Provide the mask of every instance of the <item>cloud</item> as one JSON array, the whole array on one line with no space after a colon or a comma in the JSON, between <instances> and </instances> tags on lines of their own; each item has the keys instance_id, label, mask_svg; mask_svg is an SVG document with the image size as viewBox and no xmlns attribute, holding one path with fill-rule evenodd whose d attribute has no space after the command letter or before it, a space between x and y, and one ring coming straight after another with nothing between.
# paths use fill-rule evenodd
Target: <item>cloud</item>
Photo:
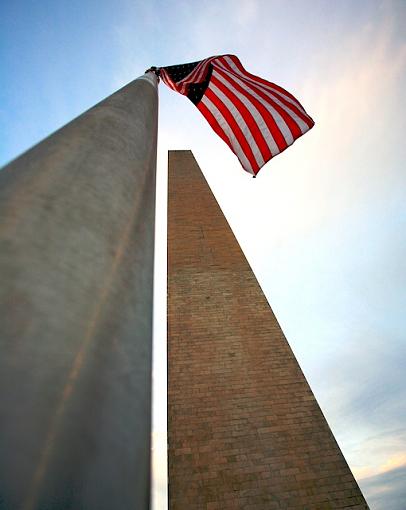
<instances>
[{"instance_id":1,"label":"cloud","mask_svg":"<svg viewBox=\"0 0 406 510\"><path fill-rule=\"evenodd\" d=\"M367 478L380 476L398 468L402 467L406 468L406 452L401 453L396 453L392 456L387 458L385 462L380 466L375 465L373 468L369 467L364 467L357 470L353 473L361 479L367 479Z\"/></svg>"},{"instance_id":2,"label":"cloud","mask_svg":"<svg viewBox=\"0 0 406 510\"><path fill-rule=\"evenodd\" d=\"M371 477L360 480L360 485L364 493L368 494L368 502L371 508L375 510L404 510L406 498L406 463L400 466Z\"/></svg>"}]
</instances>

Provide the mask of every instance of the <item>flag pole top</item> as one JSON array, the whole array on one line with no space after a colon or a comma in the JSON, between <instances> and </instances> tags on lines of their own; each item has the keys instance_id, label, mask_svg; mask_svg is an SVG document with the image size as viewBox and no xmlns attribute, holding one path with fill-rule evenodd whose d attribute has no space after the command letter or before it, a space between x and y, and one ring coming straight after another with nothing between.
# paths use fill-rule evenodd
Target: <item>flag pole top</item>
<instances>
[{"instance_id":1,"label":"flag pole top","mask_svg":"<svg viewBox=\"0 0 406 510\"><path fill-rule=\"evenodd\" d=\"M159 84L160 78L160 68L159 68L155 66L151 66L150 68L145 71L145 73L152 72L156 75Z\"/></svg>"}]
</instances>

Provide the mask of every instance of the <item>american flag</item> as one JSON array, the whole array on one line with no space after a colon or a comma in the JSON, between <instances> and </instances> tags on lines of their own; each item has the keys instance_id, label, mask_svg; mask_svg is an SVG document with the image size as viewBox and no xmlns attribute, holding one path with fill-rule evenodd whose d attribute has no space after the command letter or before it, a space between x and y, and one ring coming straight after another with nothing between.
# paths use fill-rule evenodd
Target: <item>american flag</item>
<instances>
[{"instance_id":1,"label":"american flag","mask_svg":"<svg viewBox=\"0 0 406 510\"><path fill-rule=\"evenodd\" d=\"M302 135L314 126L314 122L295 97L281 87L246 71L237 57L233 55L222 55L208 58L204 60L187 64L158 68L158 73L166 85L189 98L197 107L209 123L212 128L226 143L237 156L244 170L254 175L273 157L283 151Z\"/></svg>"}]
</instances>

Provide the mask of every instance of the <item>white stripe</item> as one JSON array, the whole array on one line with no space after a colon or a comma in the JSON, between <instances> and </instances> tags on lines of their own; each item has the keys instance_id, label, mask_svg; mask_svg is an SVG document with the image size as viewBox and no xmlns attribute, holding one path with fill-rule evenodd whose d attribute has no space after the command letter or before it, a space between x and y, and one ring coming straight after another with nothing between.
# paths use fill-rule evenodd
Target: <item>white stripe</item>
<instances>
[{"instance_id":1,"label":"white stripe","mask_svg":"<svg viewBox=\"0 0 406 510\"><path fill-rule=\"evenodd\" d=\"M271 155L273 156L280 153L280 150L275 141L273 136L268 127L264 119L253 103L243 94L236 89L232 84L228 75L228 79L226 79L216 71L213 71L213 75L225 85L230 90L236 95L247 108L253 117L259 129L263 135L266 143L271 151ZM293 138L290 131L281 117L273 108L268 105L267 109L275 120L285 139L288 144L293 143ZM231 79L238 83L239 80L233 75ZM292 138L292 142L288 143L288 135ZM279 120L283 121L284 126L281 126ZM290 134L285 134L286 128ZM278 115L280 119L277 118Z\"/></svg>"},{"instance_id":2,"label":"white stripe","mask_svg":"<svg viewBox=\"0 0 406 510\"><path fill-rule=\"evenodd\" d=\"M260 89L262 93L269 97L273 101L281 107L286 113L290 117L295 121L303 135L305 133L309 130L309 127L304 120L300 117L292 110L276 97L265 89ZM218 66L225 72L231 76L241 85L241 87L249 86L249 93L255 97L259 101L273 114L274 108L268 102L255 92L254 88L256 85L249 83L245 83L250 80L245 78L235 76L233 72L226 68L222 64ZM289 130L290 131L289 125L287 126Z\"/></svg>"},{"instance_id":3,"label":"white stripe","mask_svg":"<svg viewBox=\"0 0 406 510\"><path fill-rule=\"evenodd\" d=\"M284 119L278 111L268 102L259 96L256 92L251 89L247 89L247 87L245 83L231 72L225 68L219 66L227 75L228 80L233 80L246 90L251 95L257 99L267 110L274 120L286 142L288 146L293 143L294 139L293 135L288 125ZM280 152L279 148L276 153ZM242 93L238 93L242 95Z\"/></svg>"},{"instance_id":4,"label":"white stripe","mask_svg":"<svg viewBox=\"0 0 406 510\"><path fill-rule=\"evenodd\" d=\"M296 107L308 118L307 114L301 106L299 102L294 98L293 99L282 91L277 89L271 82L263 83L258 79L251 77L245 69L241 70L230 57L226 55L227 56L222 57L226 63L230 66L232 72L234 72L242 79L258 87L262 90L268 91L274 98L274 95L278 95L284 99L288 102Z\"/></svg>"},{"instance_id":5,"label":"white stripe","mask_svg":"<svg viewBox=\"0 0 406 510\"><path fill-rule=\"evenodd\" d=\"M258 81L253 79L242 72L232 60L229 56L223 56L224 59L236 73L237 75L242 76L248 81L253 83L262 89L269 91L273 94L277 94L283 97L286 101L295 106L307 117L309 117L299 103L275 88L272 84L266 85Z\"/></svg>"},{"instance_id":6,"label":"white stripe","mask_svg":"<svg viewBox=\"0 0 406 510\"><path fill-rule=\"evenodd\" d=\"M247 158L236 137L232 129L229 125L227 121L214 103L204 95L201 100L204 105L205 105L215 118L219 125L226 135L230 142L232 149L237 156L241 163L244 169L249 173L254 174L251 164Z\"/></svg>"},{"instance_id":7,"label":"white stripe","mask_svg":"<svg viewBox=\"0 0 406 510\"><path fill-rule=\"evenodd\" d=\"M228 74L234 79L243 87L249 87L249 93L255 97L269 110L273 116L275 111L279 115L280 115L270 104L255 92L253 87L257 87L257 83L252 83L252 81L247 78L241 76L240 73L238 78L234 73L219 63L218 65L222 70ZM276 96L265 89L259 87L262 92L270 98L274 102L280 106L297 124L300 130L303 134L309 130L308 125L292 110L277 98ZM291 132L289 127L286 123L282 116L283 124L286 125L290 132ZM281 128L278 121L277 123L280 128ZM287 139L288 144L290 145Z\"/></svg>"},{"instance_id":8,"label":"white stripe","mask_svg":"<svg viewBox=\"0 0 406 510\"><path fill-rule=\"evenodd\" d=\"M230 99L216 86L210 81L209 87L215 94L225 105L228 109L230 113L235 119L252 151L255 159L259 167L262 167L265 163L261 153L249 128L244 119L236 107Z\"/></svg>"}]
</instances>

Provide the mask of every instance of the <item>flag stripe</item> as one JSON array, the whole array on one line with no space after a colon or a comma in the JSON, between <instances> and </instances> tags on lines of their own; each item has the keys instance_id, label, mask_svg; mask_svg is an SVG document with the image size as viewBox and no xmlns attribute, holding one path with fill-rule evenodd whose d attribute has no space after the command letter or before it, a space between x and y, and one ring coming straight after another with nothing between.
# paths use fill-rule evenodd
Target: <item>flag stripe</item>
<instances>
[{"instance_id":1,"label":"flag stripe","mask_svg":"<svg viewBox=\"0 0 406 510\"><path fill-rule=\"evenodd\" d=\"M234 119L238 127L251 150L256 163L260 168L264 163L264 159L258 145L258 140L254 138L250 129L249 124L253 125L255 122L249 112L237 98L233 97L232 93L225 88L215 77L213 77L209 86L209 90L213 91L214 93L221 101L227 109L228 115Z\"/></svg>"},{"instance_id":2,"label":"flag stripe","mask_svg":"<svg viewBox=\"0 0 406 510\"><path fill-rule=\"evenodd\" d=\"M245 170L250 173L254 174L253 166L248 159L245 152L241 146L231 127L216 105L209 99L210 94L204 96L198 105L198 108L201 112L208 120L211 126L228 145L237 157ZM212 119L216 120L214 124L209 121ZM210 114L206 117L207 112Z\"/></svg>"},{"instance_id":3,"label":"flag stripe","mask_svg":"<svg viewBox=\"0 0 406 510\"><path fill-rule=\"evenodd\" d=\"M237 121L235 118L223 102L215 93L212 88L208 88L206 92L205 96L207 96L218 109L221 114L224 118L230 127L230 133L226 134L233 134L237 140L240 147L242 148L251 168L253 169L258 167L254 154L249 143Z\"/></svg>"},{"instance_id":4,"label":"flag stripe","mask_svg":"<svg viewBox=\"0 0 406 510\"><path fill-rule=\"evenodd\" d=\"M272 116L269 113L260 103L252 100L252 96L239 86L238 82L232 77L224 73L221 69L217 68L218 69L212 73L223 81L224 86L230 87L252 113L256 123L263 136L265 142L268 147L267 155L263 157L273 156L279 153L280 149L275 139L278 138L280 144L284 147L286 143Z\"/></svg>"},{"instance_id":5,"label":"flag stripe","mask_svg":"<svg viewBox=\"0 0 406 510\"><path fill-rule=\"evenodd\" d=\"M285 108L266 95L262 91L250 86L248 86L240 79L232 75L233 79L237 80L242 88L251 96L253 101L259 101L268 110L268 114L273 118L284 137L287 145L291 145L295 139L302 135L302 131L296 121ZM308 126L304 124L306 131ZM282 150L287 147L283 147Z\"/></svg>"},{"instance_id":6,"label":"flag stripe","mask_svg":"<svg viewBox=\"0 0 406 510\"><path fill-rule=\"evenodd\" d=\"M293 108L297 115L300 115L303 120L311 127L313 124L310 118L297 100L283 88L249 73L241 66L237 66L234 60L227 56L224 59L233 71L250 83L266 91L274 97L283 102L288 106Z\"/></svg>"},{"instance_id":7,"label":"flag stripe","mask_svg":"<svg viewBox=\"0 0 406 510\"><path fill-rule=\"evenodd\" d=\"M197 106L199 110L208 121L213 130L222 138L225 143L231 147L235 142L233 138L233 141L227 136L226 131L231 131L231 128L227 125L224 118L216 108L216 113L212 113L216 107L211 103L209 107L208 104L209 100L205 95L202 99ZM219 123L223 124L223 128ZM215 117L217 116L219 120Z\"/></svg>"},{"instance_id":8,"label":"flag stripe","mask_svg":"<svg viewBox=\"0 0 406 510\"><path fill-rule=\"evenodd\" d=\"M234 135L234 136L246 157L249 163L250 168L255 169L260 168L256 160L252 149L246 137L236 119L229 109L213 88L217 88L210 86L206 91L205 95L216 107L224 118L227 124L230 128L230 132L226 132L230 139L231 138L230 134ZM237 150L238 146L236 146Z\"/></svg>"},{"instance_id":9,"label":"flag stripe","mask_svg":"<svg viewBox=\"0 0 406 510\"><path fill-rule=\"evenodd\" d=\"M293 143L294 138L301 135L300 129L294 121L281 107L268 97L261 92L253 88L247 86L244 81L232 73L230 73L226 70L224 70L229 79L234 81L241 92L251 99L251 101L262 108L266 117L269 121L273 134L280 133L280 137L275 137L278 143L280 150L279 152L285 149L287 145Z\"/></svg>"},{"instance_id":10,"label":"flag stripe","mask_svg":"<svg viewBox=\"0 0 406 510\"><path fill-rule=\"evenodd\" d=\"M297 99L285 89L272 82L270 82L258 76L252 74L247 71L242 65L238 58L230 54L229 58L237 68L239 72L244 75L256 82L259 83L268 88L279 93L287 98L296 105L306 114L305 110Z\"/></svg>"},{"instance_id":11,"label":"flag stripe","mask_svg":"<svg viewBox=\"0 0 406 510\"><path fill-rule=\"evenodd\" d=\"M242 86L248 88L251 94L262 102L266 108L270 103L280 112L284 119L289 125L291 131L294 138L296 138L308 131L310 119L307 115L303 115L301 111L294 105L288 102L276 94L274 94L259 86L240 74L237 76L235 72L228 67L224 68L224 65L228 66L228 64L223 62L218 66L232 75ZM293 120L294 125L290 124Z\"/></svg>"},{"instance_id":12,"label":"flag stripe","mask_svg":"<svg viewBox=\"0 0 406 510\"><path fill-rule=\"evenodd\" d=\"M266 127L266 126L261 116L251 101L247 101L245 96L238 93L231 83L226 80L216 71L214 71L212 77L212 83L216 85L229 99L244 119L254 141L259 150L262 158L259 162L257 158L258 164L262 165L264 161L272 157L269 147L264 137L260 123L262 121L263 126Z\"/></svg>"},{"instance_id":13,"label":"flag stripe","mask_svg":"<svg viewBox=\"0 0 406 510\"><path fill-rule=\"evenodd\" d=\"M277 104L281 108L288 114L290 118L293 118L303 134L313 125L313 121L306 115L305 115L294 105L288 102L282 97L277 94L275 94L253 82L248 80L244 77L241 77L241 79L249 89L256 91L265 101L272 101L273 104Z\"/></svg>"},{"instance_id":14,"label":"flag stripe","mask_svg":"<svg viewBox=\"0 0 406 510\"><path fill-rule=\"evenodd\" d=\"M264 127L260 125L261 130L268 141L268 145L271 151L271 156L275 155L285 149L292 139L292 135L288 127L281 116L268 103L266 107L238 83L238 79L236 77L225 74L224 77L229 85L228 86L235 88L237 93L240 95L255 108L261 112L259 114L262 120L262 124L266 124ZM259 125L258 118L256 120ZM219 69L217 72L221 72Z\"/></svg>"}]
</instances>

